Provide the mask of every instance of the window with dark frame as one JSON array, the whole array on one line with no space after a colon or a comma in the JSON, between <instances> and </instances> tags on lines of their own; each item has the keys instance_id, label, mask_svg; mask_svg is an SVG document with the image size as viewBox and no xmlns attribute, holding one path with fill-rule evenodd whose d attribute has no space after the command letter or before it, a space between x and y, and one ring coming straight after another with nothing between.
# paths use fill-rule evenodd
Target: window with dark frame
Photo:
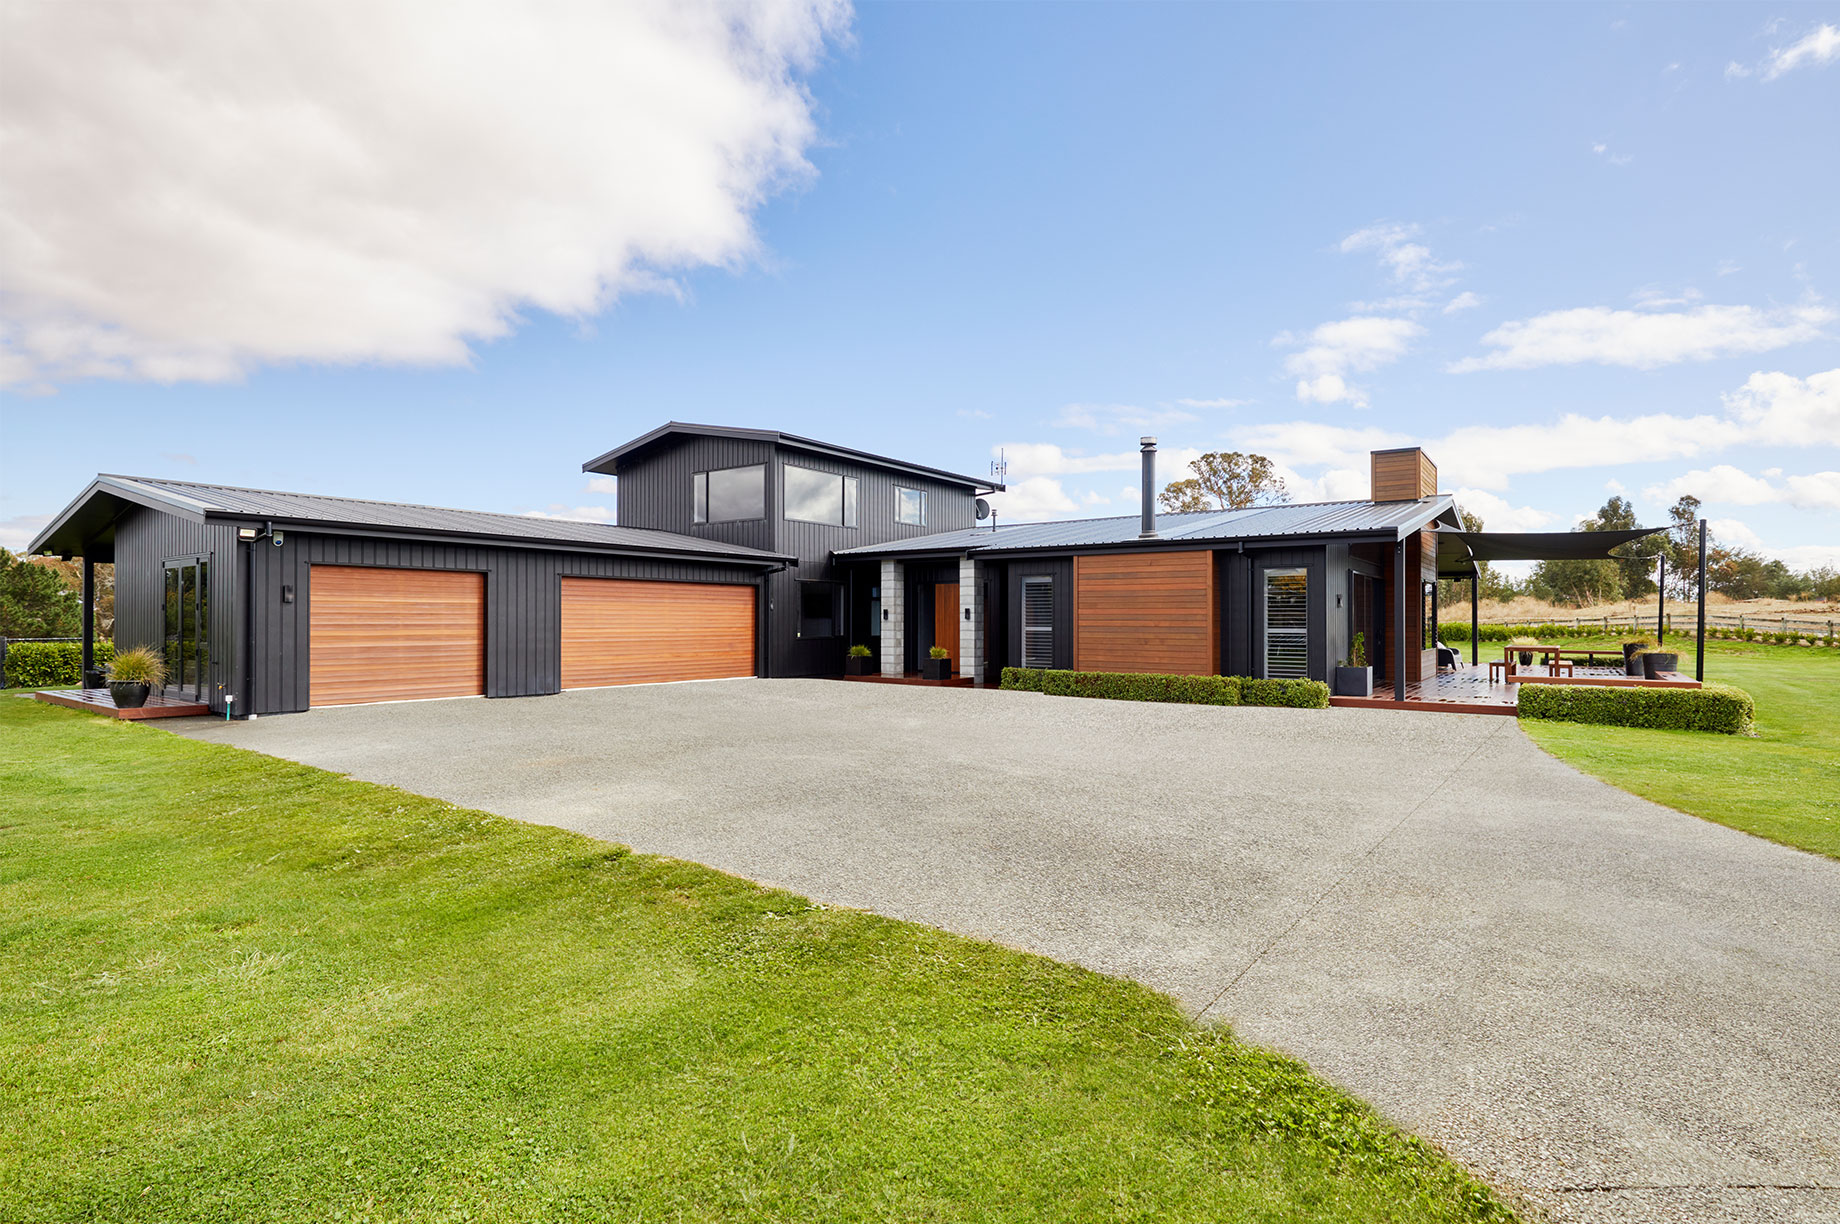
<instances>
[{"instance_id":1,"label":"window with dark frame","mask_svg":"<svg viewBox=\"0 0 1840 1224\"><path fill-rule=\"evenodd\" d=\"M857 524L858 478L789 464L783 465L784 485L784 517L788 520L854 528Z\"/></svg>"},{"instance_id":2,"label":"window with dark frame","mask_svg":"<svg viewBox=\"0 0 1840 1224\"><path fill-rule=\"evenodd\" d=\"M751 465L693 473L692 478L692 522L697 524L757 520L766 518L765 465Z\"/></svg>"},{"instance_id":3,"label":"window with dark frame","mask_svg":"<svg viewBox=\"0 0 1840 1224\"><path fill-rule=\"evenodd\" d=\"M840 614L841 588L837 583L818 581L799 581L799 638L804 639L833 638L841 635L842 629Z\"/></svg>"},{"instance_id":4,"label":"window with dark frame","mask_svg":"<svg viewBox=\"0 0 1840 1224\"><path fill-rule=\"evenodd\" d=\"M906 525L925 526L927 522L927 494L925 490L908 488L897 486L895 490L896 514L896 522Z\"/></svg>"},{"instance_id":5,"label":"window with dark frame","mask_svg":"<svg viewBox=\"0 0 1840 1224\"><path fill-rule=\"evenodd\" d=\"M1265 674L1267 678L1306 678L1308 671L1308 587L1307 570L1303 568L1265 569L1266 622L1265 627Z\"/></svg>"},{"instance_id":6,"label":"window with dark frame","mask_svg":"<svg viewBox=\"0 0 1840 1224\"><path fill-rule=\"evenodd\" d=\"M1023 629L1023 666L1027 668L1051 669L1054 665L1053 621L1054 617L1054 596L1052 576L1033 576L1022 579Z\"/></svg>"}]
</instances>

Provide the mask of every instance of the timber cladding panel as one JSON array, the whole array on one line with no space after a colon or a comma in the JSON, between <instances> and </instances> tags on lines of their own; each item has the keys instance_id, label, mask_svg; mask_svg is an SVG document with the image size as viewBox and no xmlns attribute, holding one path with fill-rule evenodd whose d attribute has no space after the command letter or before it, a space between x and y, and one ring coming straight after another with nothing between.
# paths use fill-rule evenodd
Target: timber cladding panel
<instances>
[{"instance_id":1,"label":"timber cladding panel","mask_svg":"<svg viewBox=\"0 0 1840 1224\"><path fill-rule=\"evenodd\" d=\"M1206 550L1081 555L1074 558L1073 654L1075 670L1175 674L1214 674L1218 672L1218 611L1213 553Z\"/></svg>"},{"instance_id":2,"label":"timber cladding panel","mask_svg":"<svg viewBox=\"0 0 1840 1224\"><path fill-rule=\"evenodd\" d=\"M756 586L563 577L561 581L561 684L564 689L680 680L749 677L756 675Z\"/></svg>"},{"instance_id":3,"label":"timber cladding panel","mask_svg":"<svg viewBox=\"0 0 1840 1224\"><path fill-rule=\"evenodd\" d=\"M311 567L310 656L310 704L316 706L484 694L485 681L485 574L469 571L316 565Z\"/></svg>"},{"instance_id":4,"label":"timber cladding panel","mask_svg":"<svg viewBox=\"0 0 1840 1224\"><path fill-rule=\"evenodd\" d=\"M1371 452L1371 500L1378 502L1417 500L1435 495L1437 490L1437 475L1435 466L1419 447Z\"/></svg>"}]
</instances>

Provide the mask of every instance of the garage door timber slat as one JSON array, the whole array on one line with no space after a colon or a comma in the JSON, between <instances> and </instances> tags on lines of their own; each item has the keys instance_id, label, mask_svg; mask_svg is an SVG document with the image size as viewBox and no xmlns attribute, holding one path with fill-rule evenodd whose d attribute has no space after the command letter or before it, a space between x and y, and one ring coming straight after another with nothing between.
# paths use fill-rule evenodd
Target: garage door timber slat
<instances>
[{"instance_id":1,"label":"garage door timber slat","mask_svg":"<svg viewBox=\"0 0 1840 1224\"><path fill-rule=\"evenodd\" d=\"M476 572L345 566L313 565L309 577L310 705L320 706L483 694L484 690L485 575Z\"/></svg>"},{"instance_id":2,"label":"garage door timber slat","mask_svg":"<svg viewBox=\"0 0 1840 1224\"><path fill-rule=\"evenodd\" d=\"M561 581L561 682L564 689L681 680L749 677L755 674L756 588L739 585L564 577Z\"/></svg>"}]
</instances>

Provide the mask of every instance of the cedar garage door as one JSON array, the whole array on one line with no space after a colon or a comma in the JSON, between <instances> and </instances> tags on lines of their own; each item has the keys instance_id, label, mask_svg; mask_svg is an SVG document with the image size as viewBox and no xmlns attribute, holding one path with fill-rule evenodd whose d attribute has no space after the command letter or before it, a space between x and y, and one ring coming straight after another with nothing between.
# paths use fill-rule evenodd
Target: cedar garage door
<instances>
[{"instance_id":1,"label":"cedar garage door","mask_svg":"<svg viewBox=\"0 0 1840 1224\"><path fill-rule=\"evenodd\" d=\"M314 565L310 573L310 706L484 694L485 579L482 573L411 569Z\"/></svg>"},{"instance_id":2,"label":"cedar garage door","mask_svg":"<svg viewBox=\"0 0 1840 1224\"><path fill-rule=\"evenodd\" d=\"M566 577L561 579L561 682L563 689L637 683L755 676L757 590L754 586Z\"/></svg>"}]
</instances>

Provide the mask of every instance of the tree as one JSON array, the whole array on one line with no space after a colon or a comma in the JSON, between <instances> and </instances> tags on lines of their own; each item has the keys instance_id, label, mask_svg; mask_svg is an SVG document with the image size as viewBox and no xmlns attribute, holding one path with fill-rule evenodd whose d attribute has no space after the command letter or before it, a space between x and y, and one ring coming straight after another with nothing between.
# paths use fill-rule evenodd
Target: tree
<instances>
[{"instance_id":1,"label":"tree","mask_svg":"<svg viewBox=\"0 0 1840 1224\"><path fill-rule=\"evenodd\" d=\"M1642 597L1655 591L1656 558L1668 548L1664 537L1646 537L1621 546L1621 555L1614 560L1619 570L1623 595L1630 598ZM1635 529L1638 525L1634 506L1621 496L1613 495L1593 518L1580 522L1580 529L1588 531L1623 531Z\"/></svg>"},{"instance_id":2,"label":"tree","mask_svg":"<svg viewBox=\"0 0 1840 1224\"><path fill-rule=\"evenodd\" d=\"M115 588L113 563L101 562L93 566L96 608L95 631L98 640L108 640L113 634ZM57 574L67 590L80 600L82 587L82 561L78 559L61 559L53 557L30 557L32 563L49 569Z\"/></svg>"},{"instance_id":3,"label":"tree","mask_svg":"<svg viewBox=\"0 0 1840 1224\"><path fill-rule=\"evenodd\" d=\"M1669 556L1669 594L1675 599L1694 599L1697 593L1699 557L1698 550L1698 524L1702 503L1697 497L1683 494L1668 512L1672 524L1666 546ZM1708 531L1708 548L1710 557L1711 535Z\"/></svg>"},{"instance_id":4,"label":"tree","mask_svg":"<svg viewBox=\"0 0 1840 1224\"><path fill-rule=\"evenodd\" d=\"M1517 584L1495 569L1487 561L1477 561L1477 594L1479 599L1505 601L1513 598L1519 591ZM1467 582L1462 580L1440 579L1439 598L1440 608L1458 607L1467 603L1469 595ZM1485 529L1483 520L1471 511L1459 509L1459 517L1465 532L1479 533Z\"/></svg>"},{"instance_id":5,"label":"tree","mask_svg":"<svg viewBox=\"0 0 1840 1224\"><path fill-rule=\"evenodd\" d=\"M1284 481L1268 457L1238 452L1214 452L1201 455L1190 464L1192 477L1168 483L1159 498L1162 511L1172 513L1246 508L1257 505L1289 502L1290 496Z\"/></svg>"},{"instance_id":6,"label":"tree","mask_svg":"<svg viewBox=\"0 0 1840 1224\"><path fill-rule=\"evenodd\" d=\"M80 635L82 622L81 601L68 588L58 573L33 559L16 557L6 549L0 549L0 636L11 638L73 637Z\"/></svg>"}]
</instances>

